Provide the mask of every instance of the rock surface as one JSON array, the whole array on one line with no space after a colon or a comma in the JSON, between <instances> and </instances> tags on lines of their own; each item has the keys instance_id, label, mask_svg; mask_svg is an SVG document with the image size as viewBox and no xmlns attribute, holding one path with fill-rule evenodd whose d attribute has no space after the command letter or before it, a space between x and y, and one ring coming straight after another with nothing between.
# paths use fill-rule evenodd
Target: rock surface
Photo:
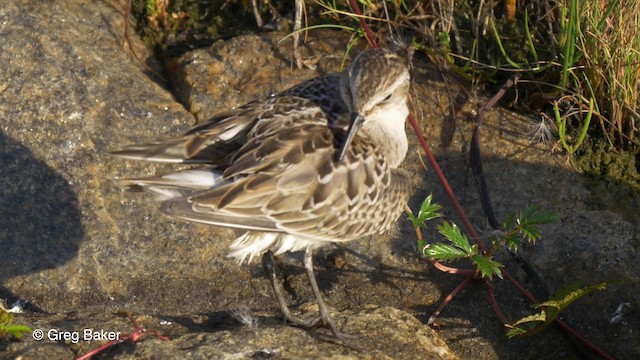
<instances>
[{"instance_id":1,"label":"rock surface","mask_svg":"<svg viewBox=\"0 0 640 360\"><path fill-rule=\"evenodd\" d=\"M308 332L282 325L276 303L259 264L240 266L223 256L234 235L231 231L168 219L158 212L152 199L141 194L123 193L114 178L166 171L170 166L129 162L109 157L106 153L126 144L178 134L211 114L281 90L321 73L339 70L347 39L339 34L313 36L304 51L309 63L317 63L316 70L292 68L290 41L275 45L284 34L247 35L186 54L170 66L175 97L151 78L123 47L121 14L103 2L75 2L8 1L0 10L0 97L0 191L0 297L28 300L27 312L15 318L34 329L81 332L85 329L129 334L136 329L122 313L130 313L136 322L171 339L167 342L150 333L135 343L127 342L109 348L104 355L116 358L479 358L490 359L576 357L575 350L552 329L530 339L507 340L488 303L483 285L471 285L446 307L435 331L425 321L459 279L436 272L415 256L415 234L406 221L400 220L397 232L321 252L316 261L320 286L345 332L359 334L353 345L359 351L337 344L325 330ZM581 279L586 286L603 280L613 281L608 290L578 301L568 314L576 328L615 357L632 359L640 354L637 340L639 283L634 260L640 240L637 229L621 215L593 206L586 182L568 166L565 157L526 140L527 120L503 110L493 110L482 132L484 166L497 214L501 217L535 203L558 214L562 222L544 228L544 239L526 252L553 290ZM417 115L440 163L476 226L485 227L476 191L466 173L466 150L473 123L467 122L473 103L459 110L455 123L448 114L451 95L432 70L415 72ZM4 357L65 359L81 355L107 341L35 340L29 333L19 342L0 342ZM302 316L315 314L299 255L280 259L291 304ZM404 167L416 175L416 194L410 206L415 209L430 191L438 203L449 203L431 169L424 170L412 135L413 147ZM511 321L526 315L527 304L502 282L495 289ZM612 323L612 315L621 303L630 303L620 321ZM455 221L454 211L445 206L444 212ZM428 239L440 238L431 230Z\"/></svg>"}]
</instances>

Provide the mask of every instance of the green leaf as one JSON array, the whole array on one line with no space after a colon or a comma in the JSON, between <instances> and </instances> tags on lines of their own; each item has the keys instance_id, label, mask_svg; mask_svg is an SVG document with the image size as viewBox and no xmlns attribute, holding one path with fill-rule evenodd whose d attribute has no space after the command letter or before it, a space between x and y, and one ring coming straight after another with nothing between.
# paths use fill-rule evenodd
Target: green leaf
<instances>
[{"instance_id":1,"label":"green leaf","mask_svg":"<svg viewBox=\"0 0 640 360\"><path fill-rule=\"evenodd\" d=\"M428 257L436 260L443 261L453 260L463 258L467 256L467 253L455 247L442 243L436 243L427 245L424 249L424 254Z\"/></svg>"},{"instance_id":2,"label":"green leaf","mask_svg":"<svg viewBox=\"0 0 640 360\"><path fill-rule=\"evenodd\" d=\"M11 335L19 339L23 336L23 333L31 332L31 329L25 325L13 324L13 315L4 311L0 310L0 338L7 335Z\"/></svg>"},{"instance_id":3,"label":"green leaf","mask_svg":"<svg viewBox=\"0 0 640 360\"><path fill-rule=\"evenodd\" d=\"M462 250L468 255L473 255L478 253L477 246L471 246L468 240L465 235L461 233L460 229L454 223L444 222L438 226L438 231L457 247Z\"/></svg>"},{"instance_id":4,"label":"green leaf","mask_svg":"<svg viewBox=\"0 0 640 360\"><path fill-rule=\"evenodd\" d=\"M519 217L519 222L526 222L530 224L539 224L537 225L553 223L558 221L558 218L555 214L541 210L538 206L534 205L526 208Z\"/></svg>"},{"instance_id":5,"label":"green leaf","mask_svg":"<svg viewBox=\"0 0 640 360\"><path fill-rule=\"evenodd\" d=\"M555 222L558 220L556 215L543 211L537 206L527 206L518 216L508 215L503 222L503 230L505 234L503 239L498 241L499 244L506 244L509 249L515 251L519 248L522 243L523 239L531 243L535 243L541 236L540 231L540 225Z\"/></svg>"},{"instance_id":6,"label":"green leaf","mask_svg":"<svg viewBox=\"0 0 640 360\"><path fill-rule=\"evenodd\" d=\"M509 213L503 222L503 229L504 231L508 231L512 229L514 225L514 215Z\"/></svg>"},{"instance_id":7,"label":"green leaf","mask_svg":"<svg viewBox=\"0 0 640 360\"><path fill-rule=\"evenodd\" d=\"M540 304L536 305L536 308L546 307L555 308L559 311L561 311L574 301L597 290L602 290L606 288L606 281L598 284L591 286L583 288L576 288L576 285L569 286L563 289L559 290L555 296L551 299Z\"/></svg>"},{"instance_id":8,"label":"green leaf","mask_svg":"<svg viewBox=\"0 0 640 360\"><path fill-rule=\"evenodd\" d=\"M537 226L529 224L522 224L519 228L520 232L524 238L526 238L530 243L534 244L536 241L540 236L539 230Z\"/></svg>"},{"instance_id":9,"label":"green leaf","mask_svg":"<svg viewBox=\"0 0 640 360\"><path fill-rule=\"evenodd\" d=\"M516 336L524 336L531 335L545 329L548 317L546 312L543 309L541 312L525 317L519 320L512 325L514 326L511 330L507 331L507 335L510 339ZM525 328L517 325L523 325L526 324Z\"/></svg>"},{"instance_id":10,"label":"green leaf","mask_svg":"<svg viewBox=\"0 0 640 360\"><path fill-rule=\"evenodd\" d=\"M6 328L6 332L12 335L17 339L21 339L24 333L28 333L32 331L28 326L24 325L12 324L14 325L11 325Z\"/></svg>"},{"instance_id":11,"label":"green leaf","mask_svg":"<svg viewBox=\"0 0 640 360\"><path fill-rule=\"evenodd\" d=\"M429 195L423 202L417 216L411 213L407 213L410 220L414 228L425 227L425 223L428 221L443 216L438 212L442 207L437 204L432 204L432 195Z\"/></svg>"},{"instance_id":12,"label":"green leaf","mask_svg":"<svg viewBox=\"0 0 640 360\"><path fill-rule=\"evenodd\" d=\"M541 309L539 313L528 316L521 319L514 323L515 328L507 332L508 337L531 335L535 334L541 331L551 324L561 311L574 301L596 290L603 290L606 286L605 282L583 288L578 288L578 285L571 285L558 291L556 295L551 299L535 306L535 308ZM535 323L534 322L538 323L528 329L516 327L519 325Z\"/></svg>"},{"instance_id":13,"label":"green leaf","mask_svg":"<svg viewBox=\"0 0 640 360\"><path fill-rule=\"evenodd\" d=\"M512 325L515 326L520 325L525 323L538 322L545 322L547 318L546 312L543 309L541 312L531 315L525 317L519 320L515 323Z\"/></svg>"},{"instance_id":14,"label":"green leaf","mask_svg":"<svg viewBox=\"0 0 640 360\"><path fill-rule=\"evenodd\" d=\"M478 254L471 256L471 260L474 264L479 272L480 272L482 277L486 277L492 280L494 275L496 275L502 279L502 275L500 269L503 265L501 263L491 259L491 258Z\"/></svg>"},{"instance_id":15,"label":"green leaf","mask_svg":"<svg viewBox=\"0 0 640 360\"><path fill-rule=\"evenodd\" d=\"M512 338L517 336L521 336L525 335L527 331L526 330L521 328L516 327L507 331L507 334L508 338Z\"/></svg>"},{"instance_id":16,"label":"green leaf","mask_svg":"<svg viewBox=\"0 0 640 360\"><path fill-rule=\"evenodd\" d=\"M515 233L508 233L503 239L503 240L506 244L510 250L515 251L518 249L522 242L521 241L516 235Z\"/></svg>"}]
</instances>

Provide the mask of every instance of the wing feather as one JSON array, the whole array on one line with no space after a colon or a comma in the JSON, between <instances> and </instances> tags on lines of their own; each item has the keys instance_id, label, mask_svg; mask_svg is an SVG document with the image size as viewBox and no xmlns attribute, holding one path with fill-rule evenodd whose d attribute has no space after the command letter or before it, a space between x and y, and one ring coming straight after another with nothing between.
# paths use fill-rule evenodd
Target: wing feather
<instances>
[{"instance_id":1,"label":"wing feather","mask_svg":"<svg viewBox=\"0 0 640 360\"><path fill-rule=\"evenodd\" d=\"M275 101L267 100L259 104L251 103L232 111L214 117L190 130L182 137L140 145L130 146L112 154L127 158L171 162L206 163L218 168L220 176L210 188L199 187L191 189L179 188L178 195L162 202L161 211L167 215L186 220L220 226L258 231L279 232L330 241L356 239L390 227L400 214L408 198L408 176L403 170L389 169L383 156L370 141L362 137L356 137L341 162L335 163L336 144L343 135L350 116L342 101L324 101L322 97L314 97L314 87L309 84L283 93L277 97L277 111L272 111ZM177 187L170 180L155 178L133 179L136 185Z\"/></svg>"},{"instance_id":2,"label":"wing feather","mask_svg":"<svg viewBox=\"0 0 640 360\"><path fill-rule=\"evenodd\" d=\"M237 154L233 164L225 170L224 177L232 183L197 194L189 199L196 214L194 221L204 216L219 225L233 227L241 227L252 221L295 235L326 240L350 240L379 231L381 222L390 226L397 218L408 198L407 191L395 189L396 186L405 186L390 180L393 169L388 168L374 145L365 139L357 137L342 163L334 162L336 148L332 131L324 124L312 124L303 121L301 126L280 128L279 132L266 131L250 140ZM385 202L381 209L379 200Z\"/></svg>"}]
</instances>

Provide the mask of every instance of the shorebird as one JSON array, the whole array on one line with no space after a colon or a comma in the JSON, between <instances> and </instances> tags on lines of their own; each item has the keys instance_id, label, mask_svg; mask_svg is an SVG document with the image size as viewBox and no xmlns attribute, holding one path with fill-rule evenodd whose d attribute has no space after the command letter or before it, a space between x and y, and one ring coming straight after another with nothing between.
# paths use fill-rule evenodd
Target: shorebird
<instances>
[{"instance_id":1,"label":"shorebird","mask_svg":"<svg viewBox=\"0 0 640 360\"><path fill-rule=\"evenodd\" d=\"M388 50L370 49L360 53L346 71L321 76L269 97L217 115L191 129L182 136L140 145L132 145L111 154L119 157L137 160L198 164L202 166L164 175L123 180L130 189L143 189L154 193L160 202L160 211L167 215L184 220L238 229L242 234L230 245L229 257L248 262L260 254L285 320L304 328L327 326L340 339L344 336L332 320L318 287L313 269L312 251L329 244L348 241L383 232L391 228L402 212L411 192L409 175L398 167L404 159L408 148L405 126L410 75L402 58ZM288 308L273 265L273 255L304 250L304 266L319 309L319 317L308 320L295 317Z\"/></svg>"}]
</instances>

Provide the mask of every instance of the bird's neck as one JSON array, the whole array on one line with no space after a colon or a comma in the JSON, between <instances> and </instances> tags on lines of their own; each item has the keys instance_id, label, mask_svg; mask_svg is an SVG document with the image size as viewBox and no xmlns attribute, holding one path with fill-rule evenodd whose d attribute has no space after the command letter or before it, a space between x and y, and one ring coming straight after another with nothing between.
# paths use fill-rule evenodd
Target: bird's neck
<instances>
[{"instance_id":1,"label":"bird's neck","mask_svg":"<svg viewBox=\"0 0 640 360\"><path fill-rule=\"evenodd\" d=\"M395 168L399 166L405 158L408 148L408 141L406 136L405 127L406 118L409 113L407 105L403 103L379 109L373 113L368 115L361 131L376 144L380 144L388 164L391 168Z\"/></svg>"}]
</instances>

